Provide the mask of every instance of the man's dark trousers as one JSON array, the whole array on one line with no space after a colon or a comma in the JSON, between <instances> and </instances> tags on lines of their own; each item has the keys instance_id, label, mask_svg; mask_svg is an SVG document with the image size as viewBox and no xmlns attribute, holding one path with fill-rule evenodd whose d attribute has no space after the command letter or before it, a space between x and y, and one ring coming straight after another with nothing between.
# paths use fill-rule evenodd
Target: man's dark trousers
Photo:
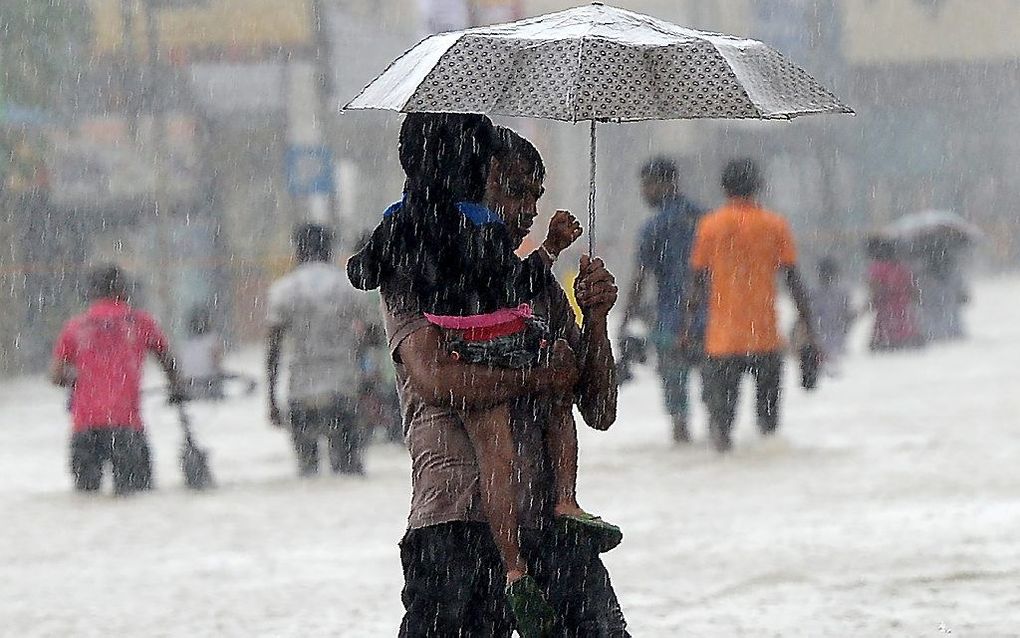
<instances>
[{"instance_id":1,"label":"man's dark trousers","mask_svg":"<svg viewBox=\"0 0 1020 638\"><path fill-rule=\"evenodd\" d=\"M401 543L401 557L405 581L402 597L405 613L399 635L403 638L510 638L514 621L506 605L504 569L487 525L482 523L450 522L409 531ZM627 638L626 623L604 566L590 543L554 530L524 530L522 534L522 549L531 571L561 620L555 635L560 638Z\"/></svg>"},{"instance_id":2,"label":"man's dark trousers","mask_svg":"<svg viewBox=\"0 0 1020 638\"><path fill-rule=\"evenodd\" d=\"M100 490L102 481L103 467L108 461L112 467L114 491L120 495L152 488L151 454L144 432L125 427L92 429L72 434L70 449L71 455L70 463L76 489L84 492Z\"/></svg>"},{"instance_id":3,"label":"man's dark trousers","mask_svg":"<svg viewBox=\"0 0 1020 638\"><path fill-rule=\"evenodd\" d=\"M290 404L292 439L299 466L299 471L302 476L314 475L319 470L319 439L324 436L328 443L330 466L333 472L361 474L364 470L361 455L361 443L356 415L351 402L339 395L320 405L297 401Z\"/></svg>"},{"instance_id":4,"label":"man's dark trousers","mask_svg":"<svg viewBox=\"0 0 1020 638\"><path fill-rule=\"evenodd\" d=\"M782 355L778 352L732 356L710 357L703 363L704 395L710 414L710 429L713 442L717 449L725 451L731 446L731 433L739 397L741 379L745 373L750 373L756 382L756 409L758 426L763 435L774 433L778 427L782 374Z\"/></svg>"}]
</instances>

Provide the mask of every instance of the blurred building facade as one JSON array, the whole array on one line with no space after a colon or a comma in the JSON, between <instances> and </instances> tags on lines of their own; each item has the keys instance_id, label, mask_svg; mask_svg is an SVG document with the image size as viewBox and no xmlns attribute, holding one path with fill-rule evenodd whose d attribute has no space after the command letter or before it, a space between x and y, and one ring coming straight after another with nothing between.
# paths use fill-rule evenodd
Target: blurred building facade
<instances>
[{"instance_id":1,"label":"blurred building facade","mask_svg":"<svg viewBox=\"0 0 1020 638\"><path fill-rule=\"evenodd\" d=\"M49 133L51 182L46 188L47 222L64 230L66 264L25 250L32 262L4 264L12 281L40 268L59 273L57 281L74 280L90 263L117 259L138 274L145 300L172 325L180 325L190 305L216 305L223 324L238 342L260 336L264 293L270 280L290 267L289 233L295 223L323 214L311 197L293 188L288 161L301 137L293 130L308 120L328 154L332 191L325 217L337 225L345 254L399 194L403 180L396 160L397 114L369 112L341 113L339 108L397 56L433 30L503 21L576 6L580 2L558 0L84 0L92 10L92 49L65 124ZM614 4L689 26L763 38L814 74L858 109L856 118L802 118L790 123L726 122L648 122L600 127L598 245L622 280L630 274L634 234L649 213L640 198L636 173L649 156L664 154L679 159L685 188L708 206L719 202L718 173L726 159L740 154L761 158L769 172L768 202L790 218L808 256L837 252L855 258L863 234L898 216L926 207L955 209L989 232L988 259L1002 268L1020 265L1020 135L1020 42L1009 27L1020 23L1020 3L1006 0L834 0L618 0ZM587 201L587 127L551 122L510 120L544 153L550 170L543 208L583 211ZM53 330L27 331L23 320L8 314L0 324L5 344L29 335L45 353ZM22 369L27 363L4 356L0 368ZM154 78L145 53L153 49L159 62ZM146 29L148 7L158 7L153 30ZM66 304L47 312L63 317L72 309ZM158 145L153 139L155 125L163 126ZM21 235L48 231L26 226ZM168 294L174 307L159 307Z\"/></svg>"}]
</instances>

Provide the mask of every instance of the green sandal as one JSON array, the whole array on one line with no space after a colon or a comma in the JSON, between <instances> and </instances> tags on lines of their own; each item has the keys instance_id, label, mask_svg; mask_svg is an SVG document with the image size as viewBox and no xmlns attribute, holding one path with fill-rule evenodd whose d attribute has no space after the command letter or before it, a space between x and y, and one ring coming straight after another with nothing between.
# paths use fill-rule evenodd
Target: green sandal
<instances>
[{"instance_id":1,"label":"green sandal","mask_svg":"<svg viewBox=\"0 0 1020 638\"><path fill-rule=\"evenodd\" d=\"M557 515L557 520L562 521L568 531L576 532L590 537L595 543L599 553L607 552L615 548L622 542L623 534L619 527L607 522L595 515L586 513L578 515Z\"/></svg>"},{"instance_id":2,"label":"green sandal","mask_svg":"<svg viewBox=\"0 0 1020 638\"><path fill-rule=\"evenodd\" d=\"M541 590L533 577L526 575L506 586L505 594L512 613L516 620L516 629L521 638L546 638L552 636L556 618L555 612L546 600Z\"/></svg>"}]
</instances>

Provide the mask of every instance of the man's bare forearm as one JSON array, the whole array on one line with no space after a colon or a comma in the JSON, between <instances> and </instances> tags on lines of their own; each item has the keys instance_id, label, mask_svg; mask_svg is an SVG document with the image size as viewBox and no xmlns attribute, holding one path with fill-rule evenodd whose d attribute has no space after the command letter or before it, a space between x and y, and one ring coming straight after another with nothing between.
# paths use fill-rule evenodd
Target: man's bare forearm
<instances>
[{"instance_id":1,"label":"man's bare forearm","mask_svg":"<svg viewBox=\"0 0 1020 638\"><path fill-rule=\"evenodd\" d=\"M267 377L267 391L270 403L275 405L275 395L279 374L279 366L280 362L283 336L283 330L278 327L271 327L267 339L267 357L266 361Z\"/></svg>"},{"instance_id":2,"label":"man's bare forearm","mask_svg":"<svg viewBox=\"0 0 1020 638\"><path fill-rule=\"evenodd\" d=\"M689 333L692 326L692 321L706 300L709 282L709 275L707 270L693 270L688 277L688 285L689 293L687 298L683 321L681 337L690 337Z\"/></svg>"},{"instance_id":3,"label":"man's bare forearm","mask_svg":"<svg viewBox=\"0 0 1020 638\"><path fill-rule=\"evenodd\" d=\"M172 394L179 391L181 386L177 369L176 361L172 353L168 350L164 350L155 353L156 358L164 372L167 379L168 385Z\"/></svg>"},{"instance_id":4,"label":"man's bare forearm","mask_svg":"<svg viewBox=\"0 0 1020 638\"><path fill-rule=\"evenodd\" d=\"M591 427L598 430L606 430L616 421L617 411L618 387L616 376L616 367L609 335L607 318L603 316L585 320L582 330L582 349L581 376L578 390L577 405L585 422Z\"/></svg>"},{"instance_id":5,"label":"man's bare forearm","mask_svg":"<svg viewBox=\"0 0 1020 638\"><path fill-rule=\"evenodd\" d=\"M792 297L800 318L807 330L810 338L815 339L815 329L811 310L810 297L796 268L789 266L786 270L786 279Z\"/></svg>"},{"instance_id":6,"label":"man's bare forearm","mask_svg":"<svg viewBox=\"0 0 1020 638\"><path fill-rule=\"evenodd\" d=\"M473 409L486 408L505 403L518 397L538 393L549 381L548 369L540 368L521 370L463 363L455 360L445 351L440 334L434 327L424 327L407 337L399 346L398 353L408 372L411 382L427 404L462 409Z\"/></svg>"},{"instance_id":7,"label":"man's bare forearm","mask_svg":"<svg viewBox=\"0 0 1020 638\"><path fill-rule=\"evenodd\" d=\"M51 363L49 374L50 381L55 385L62 387L71 387L74 383L74 376L72 368L64 361L60 360L56 360Z\"/></svg>"},{"instance_id":8,"label":"man's bare forearm","mask_svg":"<svg viewBox=\"0 0 1020 638\"><path fill-rule=\"evenodd\" d=\"M641 304L644 288L644 283L646 275L643 267L638 265L627 294L627 301L624 310L621 325L625 326L637 316Z\"/></svg>"}]
</instances>

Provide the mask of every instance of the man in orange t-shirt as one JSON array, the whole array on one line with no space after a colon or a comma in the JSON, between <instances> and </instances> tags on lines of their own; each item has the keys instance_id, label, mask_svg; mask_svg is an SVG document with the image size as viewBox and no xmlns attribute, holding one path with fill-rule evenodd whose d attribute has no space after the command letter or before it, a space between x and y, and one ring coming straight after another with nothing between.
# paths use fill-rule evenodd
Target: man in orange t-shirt
<instances>
[{"instance_id":1,"label":"man in orange t-shirt","mask_svg":"<svg viewBox=\"0 0 1020 638\"><path fill-rule=\"evenodd\" d=\"M714 446L721 452L731 449L731 432L742 374L750 373L756 381L758 427L764 435L775 433L778 424L783 342L779 334L776 305L776 275L783 273L805 326L812 326L807 293L796 270L796 251L792 235L785 219L760 207L754 199L763 184L759 169L751 159L730 161L723 171L722 186L728 200L724 206L704 217L699 224L690 263L694 279L691 304L696 305L708 299L708 321L705 339L704 394L710 414L710 432ZM689 341L686 325L681 339ZM814 334L809 334L808 341L814 343Z\"/></svg>"}]
</instances>

